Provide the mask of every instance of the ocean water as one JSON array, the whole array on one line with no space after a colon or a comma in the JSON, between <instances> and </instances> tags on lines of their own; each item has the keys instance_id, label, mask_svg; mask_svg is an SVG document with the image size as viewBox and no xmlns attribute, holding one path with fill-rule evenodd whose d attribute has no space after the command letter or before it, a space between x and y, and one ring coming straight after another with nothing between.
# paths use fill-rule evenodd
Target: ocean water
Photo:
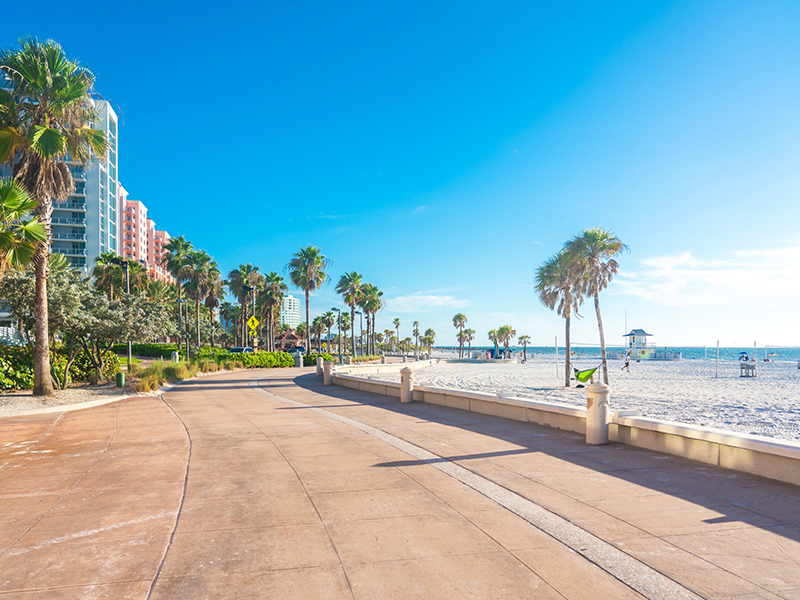
<instances>
[{"instance_id":1,"label":"ocean water","mask_svg":"<svg viewBox=\"0 0 800 600\"><path fill-rule=\"evenodd\" d=\"M766 347L757 347L758 361L762 361L766 357L775 362L800 362L800 347ZM680 352L683 360L716 359L716 346L658 346L657 350L661 351ZM751 359L753 355L753 346L748 347L727 347L719 349L719 360L724 361L738 361L742 352L746 352ZM582 356L587 357L600 356L600 346L572 346L572 350L578 357ZM553 355L555 351L555 346L527 346L528 355L534 354ZM440 347L436 346L435 351L457 352L457 347ZM495 348L492 346L472 346L472 350L480 350L484 351ZM621 346L607 346L607 351L621 351L625 349ZM563 357L566 349L561 345L558 349L558 354ZM522 353L522 346L516 346L511 349L516 353Z\"/></svg>"}]
</instances>

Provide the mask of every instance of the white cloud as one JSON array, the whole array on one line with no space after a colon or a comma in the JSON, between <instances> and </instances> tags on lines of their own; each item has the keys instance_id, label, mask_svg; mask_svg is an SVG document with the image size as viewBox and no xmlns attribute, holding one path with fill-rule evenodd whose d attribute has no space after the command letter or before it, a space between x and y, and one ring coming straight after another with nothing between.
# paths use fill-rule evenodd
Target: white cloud
<instances>
[{"instance_id":1,"label":"white cloud","mask_svg":"<svg viewBox=\"0 0 800 600\"><path fill-rule=\"evenodd\" d=\"M777 306L800 300L800 245L782 248L741 250L734 252L724 260L707 260L694 257L689 251L673 256L653 257L641 261L642 268L634 272L620 272L614 286L616 292L634 296L659 304L681 307L704 306Z\"/></svg>"},{"instance_id":2,"label":"white cloud","mask_svg":"<svg viewBox=\"0 0 800 600\"><path fill-rule=\"evenodd\" d=\"M449 295L426 295L419 293L415 293L407 296L399 296L393 299L387 300L386 312L404 313L427 312L443 308L454 309L458 309L466 307L470 304L465 300L455 298Z\"/></svg>"},{"instance_id":3,"label":"white cloud","mask_svg":"<svg viewBox=\"0 0 800 600\"><path fill-rule=\"evenodd\" d=\"M420 214L426 211L427 211L428 207L429 206L423 205L416 207L413 212L413 214Z\"/></svg>"}]
</instances>

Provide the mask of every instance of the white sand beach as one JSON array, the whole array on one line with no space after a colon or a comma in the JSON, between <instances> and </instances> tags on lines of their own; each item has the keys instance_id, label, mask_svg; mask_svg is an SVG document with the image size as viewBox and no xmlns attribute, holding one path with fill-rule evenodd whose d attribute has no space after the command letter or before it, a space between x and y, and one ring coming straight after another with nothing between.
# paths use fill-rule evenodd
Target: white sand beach
<instances>
[{"instance_id":1,"label":"white sand beach","mask_svg":"<svg viewBox=\"0 0 800 600\"><path fill-rule=\"evenodd\" d=\"M631 362L630 373L621 370L622 361L612 359L609 363L612 410L639 409L644 416L790 440L800 440L800 371L794 362L758 363L758 377L741 379L739 362L719 361L719 378L715 377L715 360L650 361ZM415 382L436 386L583 405L586 401L585 389L564 388L563 356L557 378L554 356L533 355L526 364L449 362L418 370L415 375ZM600 358L580 358L574 364L582 369L600 365ZM399 380L399 375L385 374L375 378ZM602 380L598 371L595 381Z\"/></svg>"}]
</instances>

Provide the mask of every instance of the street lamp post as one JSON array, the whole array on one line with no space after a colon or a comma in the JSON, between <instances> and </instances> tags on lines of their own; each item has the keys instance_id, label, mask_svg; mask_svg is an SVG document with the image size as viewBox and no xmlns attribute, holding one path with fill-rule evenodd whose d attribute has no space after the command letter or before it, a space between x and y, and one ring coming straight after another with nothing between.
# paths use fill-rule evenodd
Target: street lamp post
<instances>
[{"instance_id":1,"label":"street lamp post","mask_svg":"<svg viewBox=\"0 0 800 600\"><path fill-rule=\"evenodd\" d=\"M360 341L359 345L361 357L364 353L363 342L364 344L363 335L363 313L360 311L355 311L355 314L360 316Z\"/></svg>"},{"instance_id":2,"label":"street lamp post","mask_svg":"<svg viewBox=\"0 0 800 600\"><path fill-rule=\"evenodd\" d=\"M115 257L111 259L112 263L125 268L126 288L126 293L130 295L129 266L129 261ZM127 342L127 370L130 377L131 367L132 369L132 345L130 339Z\"/></svg>"},{"instance_id":3,"label":"street lamp post","mask_svg":"<svg viewBox=\"0 0 800 600\"><path fill-rule=\"evenodd\" d=\"M342 338L341 315L341 310L335 307L331 309L331 310L336 312L340 314L337 320L338 321L339 335L338 349L341 357L342 351L341 353L342 343Z\"/></svg>"}]
</instances>

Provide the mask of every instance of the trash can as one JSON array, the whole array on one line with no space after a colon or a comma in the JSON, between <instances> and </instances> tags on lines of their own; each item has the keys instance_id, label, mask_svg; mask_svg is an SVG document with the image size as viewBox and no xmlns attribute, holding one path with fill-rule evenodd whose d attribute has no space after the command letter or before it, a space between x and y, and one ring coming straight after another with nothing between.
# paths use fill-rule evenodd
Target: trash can
<instances>
[{"instance_id":1,"label":"trash can","mask_svg":"<svg viewBox=\"0 0 800 600\"><path fill-rule=\"evenodd\" d=\"M180 359L177 351L173 351L171 355L171 362L179 362Z\"/></svg>"},{"instance_id":2,"label":"trash can","mask_svg":"<svg viewBox=\"0 0 800 600\"><path fill-rule=\"evenodd\" d=\"M118 372L116 376L116 387L121 388L125 386L125 374L122 372Z\"/></svg>"}]
</instances>

